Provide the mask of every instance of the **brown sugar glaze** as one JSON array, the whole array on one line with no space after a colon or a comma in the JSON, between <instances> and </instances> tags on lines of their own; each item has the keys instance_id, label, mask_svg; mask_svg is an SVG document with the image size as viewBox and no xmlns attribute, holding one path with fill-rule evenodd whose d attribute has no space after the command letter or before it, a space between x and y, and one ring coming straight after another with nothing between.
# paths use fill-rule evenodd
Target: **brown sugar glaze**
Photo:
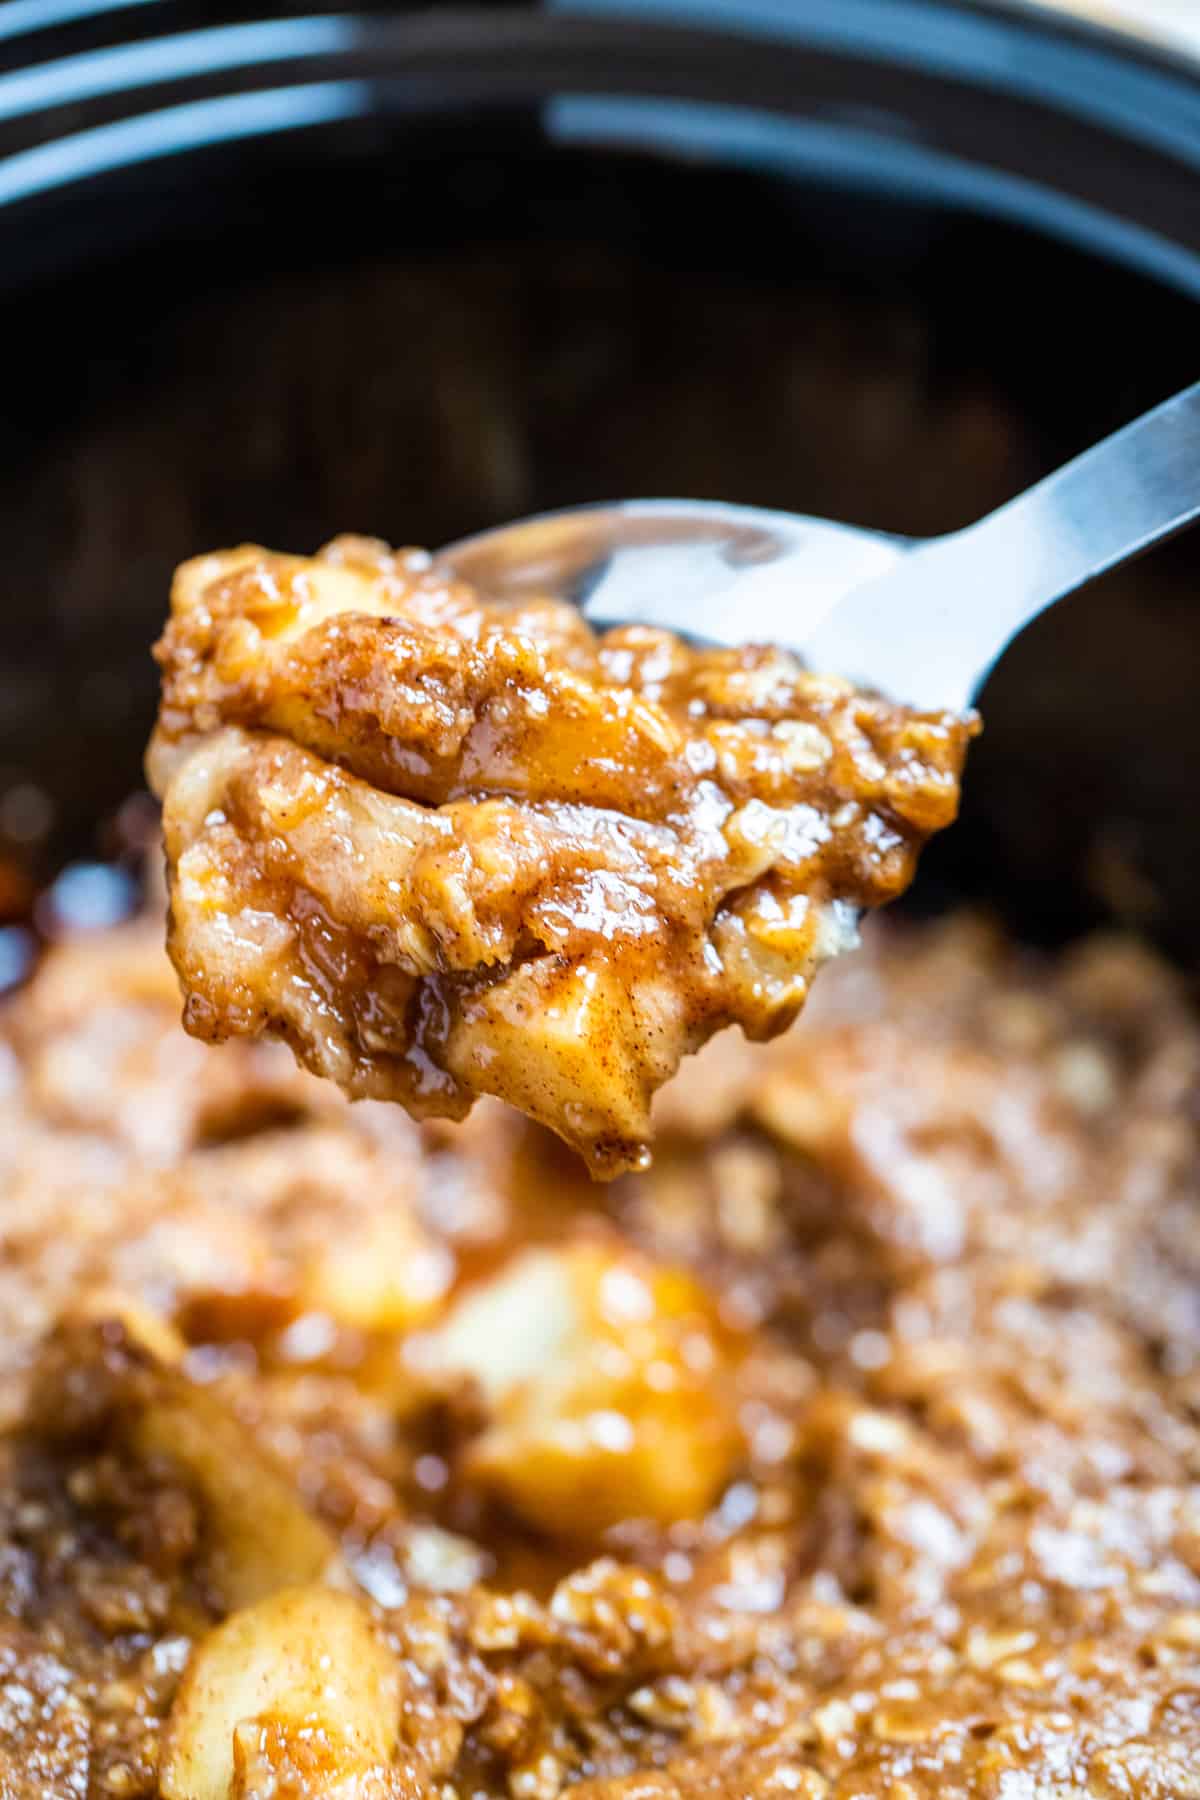
<instances>
[{"instance_id":1,"label":"brown sugar glaze","mask_svg":"<svg viewBox=\"0 0 1200 1800\"><path fill-rule=\"evenodd\" d=\"M667 633L632 627L596 636L572 608L553 599L503 607L440 575L424 554L345 537L311 560L246 548L187 563L176 577L170 621L157 652L163 671L162 710L148 766L163 803L172 897L169 947L187 997L187 1029L209 1040L271 1032L352 1095L399 1100L416 1116L463 1117L478 1094L497 1095L554 1129L605 1178L647 1164L652 1093L714 1032L736 1022L753 1039L773 1037L797 1016L819 963L852 940L856 910L883 904L909 884L922 843L953 819L973 717L918 713L809 670L778 649L696 650Z\"/></svg>"},{"instance_id":2,"label":"brown sugar glaze","mask_svg":"<svg viewBox=\"0 0 1200 1800\"><path fill-rule=\"evenodd\" d=\"M184 1035L158 918L59 946L0 1017L0 1150L5 1202L0 1284L0 1791L7 1800L330 1800L779 1800L941 1800L946 1797L1184 1800L1200 1772L1200 1251L1197 1228L1200 1031L1175 979L1129 941L1093 941L1055 963L1014 952L977 922L872 926L864 952L827 970L798 1029L762 1048L727 1033L659 1097L654 1169L599 1189L553 1136L489 1101L464 1124L414 1123L398 1106L347 1102L266 1041L206 1047Z\"/></svg>"}]
</instances>

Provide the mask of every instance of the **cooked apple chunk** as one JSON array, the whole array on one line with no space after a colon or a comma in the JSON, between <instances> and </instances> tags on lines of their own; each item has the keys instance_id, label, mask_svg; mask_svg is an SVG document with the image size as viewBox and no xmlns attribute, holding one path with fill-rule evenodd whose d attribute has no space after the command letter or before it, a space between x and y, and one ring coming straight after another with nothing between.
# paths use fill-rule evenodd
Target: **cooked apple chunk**
<instances>
[{"instance_id":1,"label":"cooked apple chunk","mask_svg":"<svg viewBox=\"0 0 1200 1800\"><path fill-rule=\"evenodd\" d=\"M162 1800L254 1800L255 1795L320 1794L335 1800L382 1800L395 1790L389 1779L389 1764L401 1731L402 1668L357 1598L319 1586L287 1588L234 1613L204 1639L194 1655L168 1721L161 1777Z\"/></svg>"},{"instance_id":2,"label":"cooked apple chunk","mask_svg":"<svg viewBox=\"0 0 1200 1800\"><path fill-rule=\"evenodd\" d=\"M592 1535L624 1519L643 1517L664 1523L700 1515L714 1502L736 1464L742 1446L732 1397L737 1341L721 1328L710 1300L690 1275L602 1241L520 1254L488 1282L466 1292L437 1330L413 1341L411 1356L428 1373L472 1378L481 1394L488 1422L465 1456L464 1474L502 1497L531 1524L565 1539Z\"/></svg>"},{"instance_id":3,"label":"cooked apple chunk","mask_svg":"<svg viewBox=\"0 0 1200 1800\"><path fill-rule=\"evenodd\" d=\"M855 913L903 890L925 838L953 818L972 719L915 713L813 673L779 650L695 651L668 634L633 628L595 636L571 608L553 600L504 607L438 575L423 555L344 538L310 561L246 548L183 566L160 648L164 699L147 766L164 803L171 900L169 947L185 991L187 1028L199 1037L281 1035L304 1063L354 1095L399 1099L413 1114L462 1117L479 1093L498 1095L561 1134L602 1178L648 1162L651 1098L687 1054L730 1023L757 1039L775 1035L798 1014L819 963L854 940Z\"/></svg>"}]
</instances>

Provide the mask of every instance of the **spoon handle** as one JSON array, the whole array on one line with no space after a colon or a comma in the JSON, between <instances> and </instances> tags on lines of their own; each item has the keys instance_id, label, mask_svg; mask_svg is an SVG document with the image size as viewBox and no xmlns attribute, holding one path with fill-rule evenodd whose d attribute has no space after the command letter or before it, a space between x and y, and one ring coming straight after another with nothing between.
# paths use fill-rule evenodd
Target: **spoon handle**
<instances>
[{"instance_id":1,"label":"spoon handle","mask_svg":"<svg viewBox=\"0 0 1200 1800\"><path fill-rule=\"evenodd\" d=\"M849 592L807 634L802 649L813 667L833 669L922 707L959 708L970 703L1003 650L1016 634L1050 604L1185 528L1200 515L1200 386L1199 382L1156 407L970 527L912 548L886 573Z\"/></svg>"}]
</instances>

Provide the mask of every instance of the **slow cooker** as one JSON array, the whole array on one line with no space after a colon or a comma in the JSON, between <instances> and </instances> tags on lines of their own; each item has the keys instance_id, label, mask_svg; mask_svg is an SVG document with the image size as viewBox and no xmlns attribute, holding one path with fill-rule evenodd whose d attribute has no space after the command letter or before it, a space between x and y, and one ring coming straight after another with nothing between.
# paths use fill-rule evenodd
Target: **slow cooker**
<instances>
[{"instance_id":1,"label":"slow cooker","mask_svg":"<svg viewBox=\"0 0 1200 1800\"><path fill-rule=\"evenodd\" d=\"M9 917L64 863L116 854L155 700L154 640L174 563L200 550L247 539L307 551L341 529L430 544L537 508L620 495L682 494L781 505L916 534L957 526L1194 376L1200 260L1200 34L1185 5L1133 8L912 0L549 0L543 5L197 5L178 0L10 0L0 10L0 285L7 372L0 510L7 576L0 675L0 852L10 870ZM916 904L967 896L1010 913L1026 935L1048 939L1114 916L1191 953L1196 836L1190 779L1200 741L1197 544L1186 539L1043 618L1004 661L983 700L988 732L973 761L963 822L928 860Z\"/></svg>"}]
</instances>

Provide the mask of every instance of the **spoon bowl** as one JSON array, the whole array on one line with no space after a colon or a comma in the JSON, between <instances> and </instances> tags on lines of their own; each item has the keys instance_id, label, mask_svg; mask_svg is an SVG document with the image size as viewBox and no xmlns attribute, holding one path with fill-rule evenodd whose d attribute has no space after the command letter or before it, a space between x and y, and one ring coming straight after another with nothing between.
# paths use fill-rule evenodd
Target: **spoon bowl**
<instances>
[{"instance_id":1,"label":"spoon bowl","mask_svg":"<svg viewBox=\"0 0 1200 1800\"><path fill-rule=\"evenodd\" d=\"M1011 639L1047 606L1182 529L1200 515L1200 386L1199 382L1144 415L972 526L935 539L905 539L797 514L714 502L674 500L624 501L545 514L461 540L440 552L439 563L496 595L512 598L547 592L574 601L597 629L638 623L725 647L764 641L797 650L814 666L929 710L968 708Z\"/></svg>"},{"instance_id":2,"label":"spoon bowl","mask_svg":"<svg viewBox=\"0 0 1200 1800\"><path fill-rule=\"evenodd\" d=\"M728 503L664 499L604 503L546 513L464 539L440 552L439 560L488 593L511 601L548 592L577 604L593 625L640 624L672 630L692 639L732 648L747 640L744 605L772 593L785 604L776 641L800 645L814 624L844 595L893 567L916 541L804 515Z\"/></svg>"}]
</instances>

